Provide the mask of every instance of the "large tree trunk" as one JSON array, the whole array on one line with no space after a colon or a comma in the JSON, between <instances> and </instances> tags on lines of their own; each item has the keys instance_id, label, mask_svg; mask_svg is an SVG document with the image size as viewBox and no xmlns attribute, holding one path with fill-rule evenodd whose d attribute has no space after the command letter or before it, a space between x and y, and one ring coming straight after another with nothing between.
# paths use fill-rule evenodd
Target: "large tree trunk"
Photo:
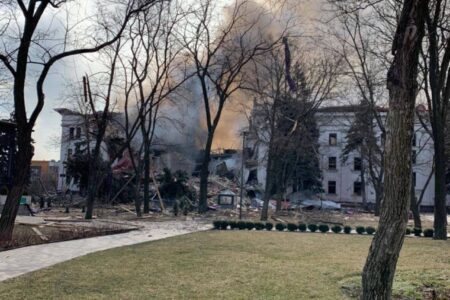
<instances>
[{"instance_id":1,"label":"large tree trunk","mask_svg":"<svg viewBox=\"0 0 450 300\"><path fill-rule=\"evenodd\" d=\"M15 158L15 164L13 176L13 182L10 190L7 196L6 202L3 208L0 220L0 246L7 245L11 240L15 221L19 207L20 200L25 186L27 182L31 161L33 154L33 148L31 144L31 131L20 129L18 131L18 151Z\"/></svg>"},{"instance_id":2,"label":"large tree trunk","mask_svg":"<svg viewBox=\"0 0 450 300\"><path fill-rule=\"evenodd\" d=\"M381 204L380 219L377 232L374 236L363 272L362 281L363 292L362 299L391 299L393 281L399 254L403 244L408 215L411 187L411 153L412 149L411 140L413 133L415 100L417 92L417 82L418 56L424 32L424 18L428 2L424 0L410 0L404 2L402 11L393 44L394 59L388 73L389 105L390 109L387 120L387 138L385 148L385 184L384 197Z\"/></svg>"},{"instance_id":3,"label":"large tree trunk","mask_svg":"<svg viewBox=\"0 0 450 300\"><path fill-rule=\"evenodd\" d=\"M444 127L438 129L436 125L436 137L434 143L435 157L434 155L435 163L435 188L434 223L434 239L445 240L447 239L447 223L446 200L446 167L445 160L446 162L444 139Z\"/></svg>"},{"instance_id":4,"label":"large tree trunk","mask_svg":"<svg viewBox=\"0 0 450 300\"><path fill-rule=\"evenodd\" d=\"M204 153L200 173L200 191L199 200L198 213L202 213L206 212L208 208L207 199L208 182L209 172L209 167L211 152L212 144L214 133L214 131L209 131L208 134L207 141L205 146Z\"/></svg>"}]
</instances>

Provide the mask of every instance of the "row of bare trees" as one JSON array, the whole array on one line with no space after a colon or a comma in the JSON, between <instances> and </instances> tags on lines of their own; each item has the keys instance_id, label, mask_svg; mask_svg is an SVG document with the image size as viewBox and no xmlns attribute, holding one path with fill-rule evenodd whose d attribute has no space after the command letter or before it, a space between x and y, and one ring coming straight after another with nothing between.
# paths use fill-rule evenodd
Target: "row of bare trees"
<instances>
[{"instance_id":1,"label":"row of bare trees","mask_svg":"<svg viewBox=\"0 0 450 300\"><path fill-rule=\"evenodd\" d=\"M76 92L89 126L93 125L95 130L86 129L89 163L86 219L92 218L94 203L98 193L100 183L105 175L101 171L102 149L109 125L114 121L112 115L118 109L125 111L125 119L121 123L125 136L121 151L128 149L137 178L136 190L139 195L139 183L143 182L144 198L144 214L149 211L149 186L151 170L151 149L159 115L165 101L174 101L173 92L181 87L186 88L185 82L189 79L201 92L207 130L204 155L201 173L199 211L204 212L207 208L208 167L214 134L219 122L225 105L242 86L242 70L258 56L262 56L278 45L286 30L282 29L276 34L264 34L263 28L272 26L273 17L266 6L247 0L236 1L224 8L215 1L205 0L192 3L159 0L147 1L124 0L118 1L100 1L94 5L64 1L6 1L1 1L1 25L3 47L0 51L0 61L11 75L14 94L14 120L17 124L18 138L18 148L15 164L14 181L7 198L0 221L0 242L7 243L11 238L20 196L24 188L33 152L32 131L45 103L45 81L52 67L59 61L71 56L91 54L92 59L97 61L96 68L102 71L87 72ZM79 21L72 11L80 7L94 14ZM25 96L26 86L36 85L36 101L29 95ZM54 29L43 26L49 18L58 18ZM141 215L140 197L136 197L136 213ZM82 32L90 32L91 38L83 36ZM216 18L221 13L225 13L223 18Z\"/></svg>"}]
</instances>

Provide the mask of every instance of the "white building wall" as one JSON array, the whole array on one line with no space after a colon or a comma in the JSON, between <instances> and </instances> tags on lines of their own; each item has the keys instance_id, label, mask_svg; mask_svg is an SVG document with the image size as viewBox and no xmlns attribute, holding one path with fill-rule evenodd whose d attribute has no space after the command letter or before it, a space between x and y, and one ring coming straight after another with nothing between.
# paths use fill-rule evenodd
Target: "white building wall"
<instances>
[{"instance_id":1,"label":"white building wall","mask_svg":"<svg viewBox=\"0 0 450 300\"><path fill-rule=\"evenodd\" d=\"M354 120L354 113L350 112L345 113L337 112L320 112L316 115L320 134L319 139L319 161L323 178L322 182L324 191L323 198L339 202L350 203L362 203L362 196L354 193L354 182L361 180L361 171L354 169L354 158L359 157L359 153L351 153L346 162L342 162L342 154L346 144L346 137L349 129ZM429 175L432 169L433 149L432 139L419 122L415 122L415 127L416 145L412 148L416 153L416 162L413 166L413 170L416 175L416 183L415 187L416 197L419 198ZM266 164L267 146L261 143L258 147L259 166L257 166L258 182L264 189L266 178ZM433 175L423 195L422 206L434 206L434 177ZM375 203L375 191L371 183L369 174L365 172L366 189L366 198L369 203ZM332 194L328 193L328 181L336 181L336 193ZM329 157L336 157L336 169L332 170L328 169ZM332 132L337 135L337 141L336 145L329 145L329 136ZM250 170L246 167L244 175L248 176ZM374 133L379 137L382 133L379 131ZM447 202L450 206L450 200L448 196ZM249 141L250 144L255 141Z\"/></svg>"}]
</instances>

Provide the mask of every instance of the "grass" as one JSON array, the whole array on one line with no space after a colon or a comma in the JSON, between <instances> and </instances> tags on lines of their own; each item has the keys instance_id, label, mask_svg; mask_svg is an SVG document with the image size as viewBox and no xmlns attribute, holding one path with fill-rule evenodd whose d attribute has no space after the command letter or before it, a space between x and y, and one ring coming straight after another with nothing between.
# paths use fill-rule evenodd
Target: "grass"
<instances>
[{"instance_id":1,"label":"grass","mask_svg":"<svg viewBox=\"0 0 450 300\"><path fill-rule=\"evenodd\" d=\"M0 295L5 299L282 299L345 299L358 291L359 275L365 260L371 239L371 236L350 236L342 234L321 234L242 231L209 231L96 253L13 279L0 284ZM427 239L406 238L397 270L395 293L403 295L403 299L421 299L434 289L440 296L450 291L450 242Z\"/></svg>"}]
</instances>

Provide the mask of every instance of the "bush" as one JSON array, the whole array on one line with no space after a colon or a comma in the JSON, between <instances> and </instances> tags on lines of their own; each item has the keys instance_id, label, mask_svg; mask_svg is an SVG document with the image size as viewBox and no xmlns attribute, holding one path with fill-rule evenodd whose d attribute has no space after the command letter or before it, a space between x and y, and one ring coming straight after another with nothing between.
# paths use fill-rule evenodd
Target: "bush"
<instances>
[{"instance_id":1,"label":"bush","mask_svg":"<svg viewBox=\"0 0 450 300\"><path fill-rule=\"evenodd\" d=\"M255 226L256 225L252 222L248 221L247 223L246 221L246 227L248 230L252 230Z\"/></svg>"},{"instance_id":2,"label":"bush","mask_svg":"<svg viewBox=\"0 0 450 300\"><path fill-rule=\"evenodd\" d=\"M311 232L316 232L318 228L319 227L315 224L310 224L307 226L308 228Z\"/></svg>"},{"instance_id":3,"label":"bush","mask_svg":"<svg viewBox=\"0 0 450 300\"><path fill-rule=\"evenodd\" d=\"M298 226L297 225L292 223L288 223L287 226L288 231L291 231L292 232L297 230L298 228Z\"/></svg>"},{"instance_id":4,"label":"bush","mask_svg":"<svg viewBox=\"0 0 450 300\"><path fill-rule=\"evenodd\" d=\"M228 221L222 221L221 224L221 228L219 229L223 230L227 230L229 222L228 224Z\"/></svg>"},{"instance_id":5,"label":"bush","mask_svg":"<svg viewBox=\"0 0 450 300\"><path fill-rule=\"evenodd\" d=\"M259 230L263 230L265 227L265 225L264 224L260 222L256 222L255 224L254 222L255 228L255 229L259 231Z\"/></svg>"},{"instance_id":6,"label":"bush","mask_svg":"<svg viewBox=\"0 0 450 300\"><path fill-rule=\"evenodd\" d=\"M299 231L304 232L307 230L307 225L303 223L300 223L298 226Z\"/></svg>"},{"instance_id":7,"label":"bush","mask_svg":"<svg viewBox=\"0 0 450 300\"><path fill-rule=\"evenodd\" d=\"M366 230L367 234L371 235L375 233L376 231L377 230L373 227L369 226L365 228L367 229Z\"/></svg>"},{"instance_id":8,"label":"bush","mask_svg":"<svg viewBox=\"0 0 450 300\"><path fill-rule=\"evenodd\" d=\"M237 227L239 230L243 230L247 228L246 222L242 221L238 221L237 223Z\"/></svg>"},{"instance_id":9,"label":"bush","mask_svg":"<svg viewBox=\"0 0 450 300\"><path fill-rule=\"evenodd\" d=\"M432 229L425 229L423 232L424 237L433 238L434 234L434 230Z\"/></svg>"},{"instance_id":10,"label":"bush","mask_svg":"<svg viewBox=\"0 0 450 300\"><path fill-rule=\"evenodd\" d=\"M319 231L323 233L324 233L328 232L330 228L329 227L328 225L324 224L320 224L318 227Z\"/></svg>"},{"instance_id":11,"label":"bush","mask_svg":"<svg viewBox=\"0 0 450 300\"><path fill-rule=\"evenodd\" d=\"M357 226L356 228L356 232L359 234L364 234L366 230L365 227L361 226Z\"/></svg>"},{"instance_id":12,"label":"bush","mask_svg":"<svg viewBox=\"0 0 450 300\"><path fill-rule=\"evenodd\" d=\"M213 224L214 229L219 230L221 229L221 222L223 221L219 220L215 220L214 219Z\"/></svg>"},{"instance_id":13,"label":"bush","mask_svg":"<svg viewBox=\"0 0 450 300\"><path fill-rule=\"evenodd\" d=\"M228 221L228 223L230 227L231 230L232 228L232 230L237 228L237 222L235 221Z\"/></svg>"},{"instance_id":14,"label":"bush","mask_svg":"<svg viewBox=\"0 0 450 300\"><path fill-rule=\"evenodd\" d=\"M413 231L415 236L421 236L422 230L421 228L414 228Z\"/></svg>"},{"instance_id":15,"label":"bush","mask_svg":"<svg viewBox=\"0 0 450 300\"><path fill-rule=\"evenodd\" d=\"M350 226L344 226L344 228L343 229L345 234L350 234L352 230L352 227Z\"/></svg>"},{"instance_id":16,"label":"bush","mask_svg":"<svg viewBox=\"0 0 450 300\"><path fill-rule=\"evenodd\" d=\"M277 223L275 226L276 230L280 231L284 231L286 229L286 225L282 223Z\"/></svg>"},{"instance_id":17,"label":"bush","mask_svg":"<svg viewBox=\"0 0 450 300\"><path fill-rule=\"evenodd\" d=\"M412 232L410 228L406 228L405 233L405 235L410 235Z\"/></svg>"},{"instance_id":18,"label":"bush","mask_svg":"<svg viewBox=\"0 0 450 300\"><path fill-rule=\"evenodd\" d=\"M338 225L334 225L331 229L334 233L338 233L342 232L342 227Z\"/></svg>"},{"instance_id":19,"label":"bush","mask_svg":"<svg viewBox=\"0 0 450 300\"><path fill-rule=\"evenodd\" d=\"M267 231L271 231L273 228L273 224L269 222L266 222L265 225L265 227Z\"/></svg>"}]
</instances>

